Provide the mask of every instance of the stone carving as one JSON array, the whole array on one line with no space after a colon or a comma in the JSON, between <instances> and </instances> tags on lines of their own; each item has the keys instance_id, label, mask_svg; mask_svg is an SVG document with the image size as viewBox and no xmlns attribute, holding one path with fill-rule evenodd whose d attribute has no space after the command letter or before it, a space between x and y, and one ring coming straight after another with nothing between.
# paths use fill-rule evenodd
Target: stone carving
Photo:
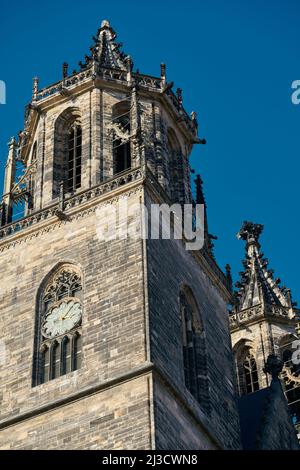
<instances>
[{"instance_id":1,"label":"stone carving","mask_svg":"<svg viewBox=\"0 0 300 470\"><path fill-rule=\"evenodd\" d=\"M270 354L268 357L266 364L263 370L263 372L268 373L271 375L273 380L279 380L279 375L281 372L283 368L283 363L281 359L277 356L274 354Z\"/></svg>"}]
</instances>

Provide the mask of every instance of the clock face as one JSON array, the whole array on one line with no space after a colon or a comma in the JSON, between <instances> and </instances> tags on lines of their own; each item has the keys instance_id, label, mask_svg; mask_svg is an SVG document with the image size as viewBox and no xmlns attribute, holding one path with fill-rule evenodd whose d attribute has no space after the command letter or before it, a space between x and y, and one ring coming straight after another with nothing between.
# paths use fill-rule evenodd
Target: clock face
<instances>
[{"instance_id":1,"label":"clock face","mask_svg":"<svg viewBox=\"0 0 300 470\"><path fill-rule=\"evenodd\" d=\"M58 305L54 306L46 316L42 328L42 332L44 337L52 339L53 338L65 334L71 330L80 323L82 314L82 308L81 304L78 300L74 299L65 299Z\"/></svg>"}]
</instances>

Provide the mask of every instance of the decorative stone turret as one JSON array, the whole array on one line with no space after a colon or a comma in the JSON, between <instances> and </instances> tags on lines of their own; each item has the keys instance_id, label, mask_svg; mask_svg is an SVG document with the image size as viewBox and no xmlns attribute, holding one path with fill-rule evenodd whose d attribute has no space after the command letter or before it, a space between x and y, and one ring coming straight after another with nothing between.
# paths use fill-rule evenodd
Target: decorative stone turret
<instances>
[{"instance_id":1,"label":"decorative stone turret","mask_svg":"<svg viewBox=\"0 0 300 470\"><path fill-rule=\"evenodd\" d=\"M235 294L235 301L231 319L231 324L233 328L239 324L254 320L259 316L278 316L288 319L294 319L298 316L298 312L295 308L297 303L292 302L290 290L282 286L279 278L274 278L274 271L268 267L269 261L260 250L259 238L263 230L263 226L259 224L255 224L251 222L244 222L241 229L238 234L238 238L246 241L246 255L243 262L244 270L240 274L240 280L236 284L238 290Z\"/></svg>"},{"instance_id":2,"label":"decorative stone turret","mask_svg":"<svg viewBox=\"0 0 300 470\"><path fill-rule=\"evenodd\" d=\"M292 301L291 291L282 285L280 279L274 277L274 271L269 268L269 262L262 252L259 240L263 230L263 225L248 222L244 222L238 234L238 238L246 242L246 254L243 263L244 270L240 274L240 279L236 284L237 290L234 294L234 304L229 316L237 379L238 394L243 395L253 392L270 385L270 374L275 381L280 376L286 396L290 405L291 413L297 416L296 421L300 420L300 398L298 373L291 359L293 354L294 341L298 339L297 326L299 322L299 311L296 307L296 303Z\"/></svg>"},{"instance_id":3,"label":"decorative stone turret","mask_svg":"<svg viewBox=\"0 0 300 470\"><path fill-rule=\"evenodd\" d=\"M166 83L166 66L161 64L159 77L144 75L134 69L133 59L122 51L122 44L117 41L117 35L108 21L104 20L93 39L90 54L85 56L84 61L79 62L80 70L70 74L67 62L63 62L61 81L39 90L39 78L33 78L32 102L26 107L24 129L19 133L18 148L18 160L24 164L22 180L22 190L20 191L20 181L15 181L8 190L11 202L20 201L20 192L25 203L25 216L50 206L59 197L59 184L64 179L67 199L70 187L65 180L70 177L63 173L68 164L62 160L67 148L66 136L69 132L68 128L75 123L82 133L81 137L80 160L76 161L76 166L80 168L76 183L73 174L74 189L87 190L114 177L116 173L126 169L142 167L143 171L150 170L172 202L191 203L190 177L188 160L194 144L205 143L198 136L198 124L194 113L190 116L183 107L182 91L179 87L176 94L172 91L173 83ZM127 145L126 164L116 164L114 152L120 155L118 148ZM1 219L1 225L6 226L13 217L5 215ZM0 236L7 235L10 231L5 230ZM33 155L36 165L32 168ZM30 189L24 192L24 186ZM3 204L2 213L6 210Z\"/></svg>"}]
</instances>

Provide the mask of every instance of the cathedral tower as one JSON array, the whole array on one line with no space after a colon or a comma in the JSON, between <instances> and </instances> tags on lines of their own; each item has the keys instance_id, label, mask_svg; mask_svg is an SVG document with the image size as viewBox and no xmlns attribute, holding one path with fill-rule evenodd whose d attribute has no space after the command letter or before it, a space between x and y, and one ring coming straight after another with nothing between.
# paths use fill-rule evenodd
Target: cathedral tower
<instances>
[{"instance_id":1,"label":"cathedral tower","mask_svg":"<svg viewBox=\"0 0 300 470\"><path fill-rule=\"evenodd\" d=\"M235 398L234 375L227 310L230 295L228 281L213 259L209 234L206 229L204 250L187 251L185 239L164 240L133 236L102 237L116 222L118 234L127 220L143 225L143 215L136 207L150 207L154 204L193 204L190 183L189 156L194 145L199 143L196 114L188 115L184 109L181 90L174 93L166 77L166 66L162 64L159 78L135 72L132 59L124 54L108 21L104 20L79 71L69 73L67 64L63 65L62 78L58 83L39 90L39 81L35 77L31 103L26 107L25 126L18 139L10 141L1 211L0 244L0 320L1 342L0 381L0 449L234 449L240 446L239 422ZM24 210L24 217L18 219L14 210ZM197 179L199 202L201 198L201 183Z\"/></svg>"},{"instance_id":2,"label":"cathedral tower","mask_svg":"<svg viewBox=\"0 0 300 470\"><path fill-rule=\"evenodd\" d=\"M230 316L230 322L237 380L238 393L241 397L270 385L270 375L265 371L268 355L276 355L284 364L283 371L281 375L283 387L289 404L290 412L294 423L299 429L300 415L300 387L298 347L298 329L300 317L300 313L292 299L290 290L282 285L279 278L274 278L274 271L268 267L268 260L261 251L259 239L264 226L245 221L237 237L246 241L246 255L243 263L244 271L240 273L241 279L237 284L238 290L235 296L235 302L233 310Z\"/></svg>"}]
</instances>

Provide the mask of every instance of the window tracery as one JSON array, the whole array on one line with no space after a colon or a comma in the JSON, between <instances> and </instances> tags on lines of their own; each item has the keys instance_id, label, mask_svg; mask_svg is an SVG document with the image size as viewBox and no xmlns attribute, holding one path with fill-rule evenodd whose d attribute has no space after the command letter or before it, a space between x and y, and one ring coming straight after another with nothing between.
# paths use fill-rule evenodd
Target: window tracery
<instances>
[{"instance_id":1,"label":"window tracery","mask_svg":"<svg viewBox=\"0 0 300 470\"><path fill-rule=\"evenodd\" d=\"M82 279L80 273L76 270L68 266L64 266L58 270L42 290L39 301L38 322L38 340L36 357L37 361L35 384L41 384L80 368L82 360L82 336L81 332L82 312Z\"/></svg>"}]
</instances>

